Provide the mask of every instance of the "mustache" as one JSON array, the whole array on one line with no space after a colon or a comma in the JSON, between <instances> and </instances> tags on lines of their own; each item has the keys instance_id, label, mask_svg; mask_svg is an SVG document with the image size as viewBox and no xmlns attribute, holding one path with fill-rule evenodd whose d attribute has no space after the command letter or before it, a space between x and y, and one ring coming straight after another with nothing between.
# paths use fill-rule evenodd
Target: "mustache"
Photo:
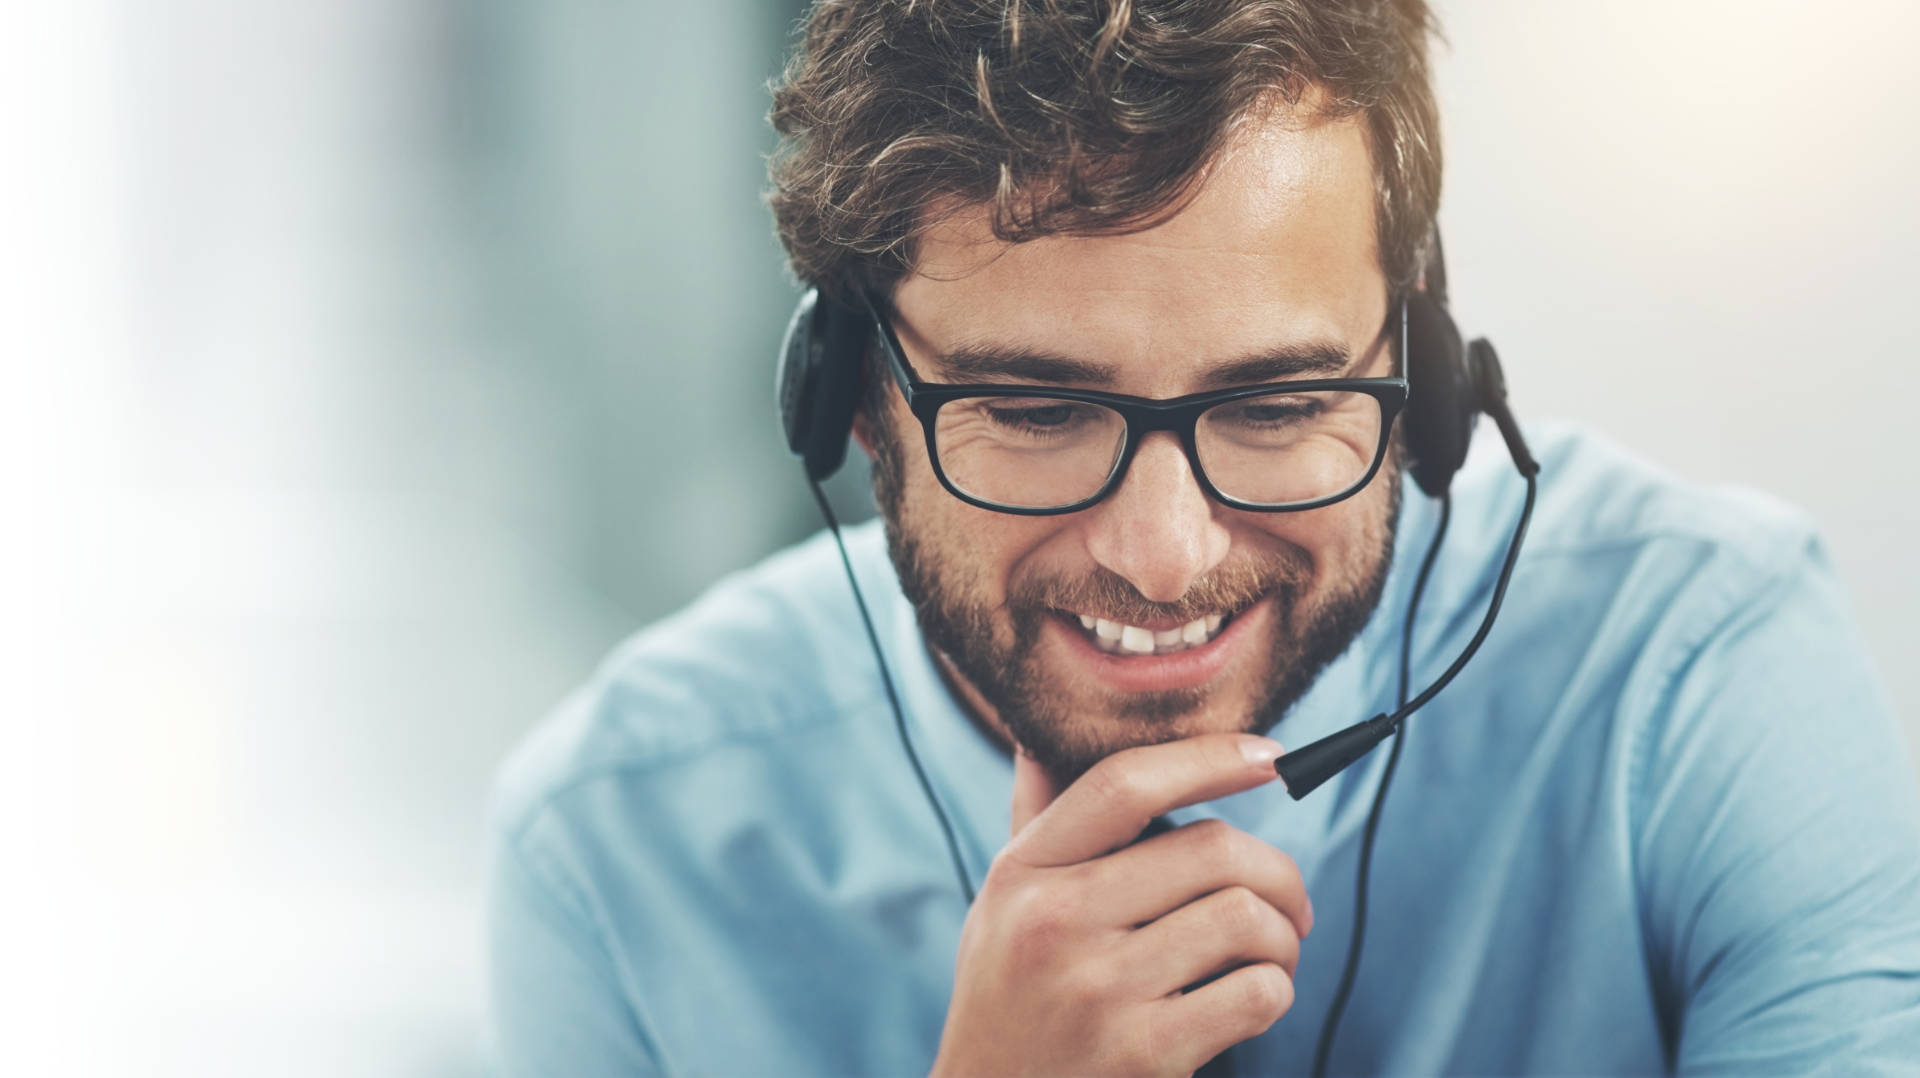
<instances>
[{"instance_id":1,"label":"mustache","mask_svg":"<svg viewBox=\"0 0 1920 1078\"><path fill-rule=\"evenodd\" d=\"M1210 614L1239 612L1270 593L1277 593L1287 605L1308 580L1311 571L1304 552L1293 552L1263 564L1242 562L1220 568L1195 581L1178 600L1163 603L1147 599L1130 581L1113 571L1100 566L1081 578L1042 577L1028 581L1008 597L1012 606L1033 608L1042 607L1089 615L1127 624L1167 621L1189 622Z\"/></svg>"}]
</instances>

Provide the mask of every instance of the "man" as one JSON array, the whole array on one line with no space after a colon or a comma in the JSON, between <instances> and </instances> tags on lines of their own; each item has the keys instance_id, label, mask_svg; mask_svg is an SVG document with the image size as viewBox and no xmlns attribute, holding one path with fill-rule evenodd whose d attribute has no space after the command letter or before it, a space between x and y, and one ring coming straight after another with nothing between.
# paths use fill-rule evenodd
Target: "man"
<instances>
[{"instance_id":1,"label":"man","mask_svg":"<svg viewBox=\"0 0 1920 1078\"><path fill-rule=\"evenodd\" d=\"M634 638L519 751L500 781L491 922L497 1045L511 1074L1187 1074L1212 1063L1240 1074L1309 1073L1336 998L1356 920L1356 869L1388 753L1375 753L1297 803L1274 780L1275 734L1300 747L1402 699L1400 637L1439 505L1415 488L1384 386L1401 372L1400 318L1427 265L1440 162L1419 2L823 0L776 98L775 213L796 272L846 309L873 311L855 439L872 460L884 527L852 528L846 542L885 660L877 664L830 538L818 538L718 585L692 608ZM1411 720L1370 863L1365 948L1326 1060L1331 1073L1912 1073L1920 1064L1920 803L1894 727L1809 526L1755 495L1688 489L1590 434L1534 428L1541 498L1499 622L1463 674ZM1416 691L1455 658L1480 623L1526 489L1495 443L1483 442L1451 487L1451 525L1419 600L1408 665ZM1180 430L1130 435L1122 412L1050 394L1097 389L1137 404L1252 386ZM915 414L905 398L957 382L1015 387ZM1055 467L1069 445L1106 446L1091 472ZM916 756L903 753L889 699L896 691Z\"/></svg>"}]
</instances>

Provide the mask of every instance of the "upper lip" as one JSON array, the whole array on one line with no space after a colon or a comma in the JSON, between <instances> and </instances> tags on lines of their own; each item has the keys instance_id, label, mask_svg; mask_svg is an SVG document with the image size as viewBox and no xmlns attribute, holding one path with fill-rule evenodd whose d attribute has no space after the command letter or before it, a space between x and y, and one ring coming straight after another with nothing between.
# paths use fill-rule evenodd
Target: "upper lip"
<instances>
[{"instance_id":1,"label":"upper lip","mask_svg":"<svg viewBox=\"0 0 1920 1078\"><path fill-rule=\"evenodd\" d=\"M1076 620L1082 615L1123 625L1129 625L1150 631L1157 632L1180 628L1197 620L1214 616L1225 618L1237 613L1237 610L1220 610L1204 612L1182 619L1176 619L1163 617L1140 621L1136 621L1092 612L1061 609L1060 613Z\"/></svg>"}]
</instances>

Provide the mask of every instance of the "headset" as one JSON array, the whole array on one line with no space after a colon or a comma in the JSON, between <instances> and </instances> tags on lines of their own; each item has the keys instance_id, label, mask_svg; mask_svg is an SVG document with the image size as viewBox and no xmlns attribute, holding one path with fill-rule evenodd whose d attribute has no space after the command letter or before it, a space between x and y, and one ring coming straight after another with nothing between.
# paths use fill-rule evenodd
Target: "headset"
<instances>
[{"instance_id":1,"label":"headset","mask_svg":"<svg viewBox=\"0 0 1920 1078\"><path fill-rule=\"evenodd\" d=\"M1535 501L1539 466L1531 455L1508 405L1504 376L1495 350L1484 337L1465 343L1449 311L1444 257L1436 228L1418 285L1404 296L1406 326L1403 368L1409 384L1408 402L1400 418L1408 469L1422 491L1440 502L1440 516L1410 597L1403 628L1398 710L1366 720L1280 757L1275 764L1290 797L1299 800L1391 736L1395 740L1367 819L1359 861L1354 926L1346 966L1316 1046L1314 1075L1326 1074L1333 1038L1354 982L1363 940L1371 853L1385 796L1401 753L1400 725L1451 681L1476 652L1492 626L1518 558ZM835 518L820 485L841 467L862 391L867 352L880 330L871 311L809 289L795 306L778 359L776 393L782 428L790 451L802 461L807 481L835 538L909 760L940 823L967 904L975 898L950 820L915 752L904 714ZM1409 702L1408 695L1412 629L1418 605L1451 518L1450 484L1467 457L1476 420L1483 412L1496 422L1517 471L1527 482L1526 498L1483 620L1470 642L1442 675ZM1231 1072L1230 1054L1224 1053L1198 1072L1213 1077Z\"/></svg>"}]
</instances>

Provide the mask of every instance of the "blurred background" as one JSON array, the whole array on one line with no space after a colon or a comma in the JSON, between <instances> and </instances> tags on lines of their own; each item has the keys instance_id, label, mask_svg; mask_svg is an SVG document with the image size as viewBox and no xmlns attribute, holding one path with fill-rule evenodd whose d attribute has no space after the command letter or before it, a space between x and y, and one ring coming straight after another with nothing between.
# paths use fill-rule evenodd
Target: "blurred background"
<instances>
[{"instance_id":1,"label":"blurred background","mask_svg":"<svg viewBox=\"0 0 1920 1078\"><path fill-rule=\"evenodd\" d=\"M487 782L506 751L617 639L819 524L772 422L771 359L793 297L763 203L766 92L802 6L797 0L578 2L71 0L16 14L0 85L8 166L0 172L0 332L8 373L0 445L10 511L0 534L8 673L0 805L13 855L4 897L7 1073L474 1076L485 1072L479 925ZM1918 5L1615 0L1603 5L1447 0L1438 74L1448 144L1444 228L1461 322L1500 343L1522 415L1595 425L1689 480L1763 487L1819 521L1911 742L1920 741L1920 573L1912 566L1915 364L1908 340L1920 219L1909 181L1920 164ZM864 514L864 475L850 470L834 490L850 516Z\"/></svg>"}]
</instances>

